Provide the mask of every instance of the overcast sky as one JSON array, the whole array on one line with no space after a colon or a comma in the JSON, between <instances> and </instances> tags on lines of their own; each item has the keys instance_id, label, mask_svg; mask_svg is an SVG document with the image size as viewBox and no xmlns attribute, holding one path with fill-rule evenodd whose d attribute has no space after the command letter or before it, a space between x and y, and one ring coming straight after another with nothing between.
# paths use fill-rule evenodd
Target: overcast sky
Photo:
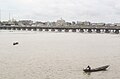
<instances>
[{"instance_id":1,"label":"overcast sky","mask_svg":"<svg viewBox=\"0 0 120 79\"><path fill-rule=\"evenodd\" d=\"M120 0L0 0L1 18L3 20L8 20L9 18L9 12L11 16L11 18L14 18L18 20L25 19L30 19L36 21L36 20L43 21L56 21L56 20L61 18L61 17L67 21L83 21L100 22L109 22L113 23L116 22L120 22Z\"/></svg>"}]
</instances>

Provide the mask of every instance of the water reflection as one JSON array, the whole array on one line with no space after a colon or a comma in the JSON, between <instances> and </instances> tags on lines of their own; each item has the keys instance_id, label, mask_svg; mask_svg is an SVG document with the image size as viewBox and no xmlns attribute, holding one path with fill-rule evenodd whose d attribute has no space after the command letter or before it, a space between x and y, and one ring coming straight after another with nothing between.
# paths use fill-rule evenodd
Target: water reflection
<instances>
[{"instance_id":1,"label":"water reflection","mask_svg":"<svg viewBox=\"0 0 120 79\"><path fill-rule=\"evenodd\" d=\"M86 75L90 76L92 72L83 72L84 75Z\"/></svg>"}]
</instances>

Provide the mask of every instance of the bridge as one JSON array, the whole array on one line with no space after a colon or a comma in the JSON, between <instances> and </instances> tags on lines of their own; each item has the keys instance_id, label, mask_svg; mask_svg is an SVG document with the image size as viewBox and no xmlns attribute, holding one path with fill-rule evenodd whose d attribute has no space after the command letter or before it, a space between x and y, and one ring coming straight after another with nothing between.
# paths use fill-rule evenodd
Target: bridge
<instances>
[{"instance_id":1,"label":"bridge","mask_svg":"<svg viewBox=\"0 0 120 79\"><path fill-rule=\"evenodd\" d=\"M34 27L36 26L24 26L24 27L16 25L17 26L0 26L0 30L20 30L33 31L31 30L36 31L50 31L55 32L53 31L64 32L62 31L67 32L71 32L69 31L74 32L82 32L80 33L86 32L90 33L94 32L99 33L112 33L119 34L120 30L120 26L113 26L115 27L107 26L78 26L74 27L76 26L66 27L60 26L62 27L53 26L55 27L51 26L53 27L42 26L36 27L38 26Z\"/></svg>"}]
</instances>

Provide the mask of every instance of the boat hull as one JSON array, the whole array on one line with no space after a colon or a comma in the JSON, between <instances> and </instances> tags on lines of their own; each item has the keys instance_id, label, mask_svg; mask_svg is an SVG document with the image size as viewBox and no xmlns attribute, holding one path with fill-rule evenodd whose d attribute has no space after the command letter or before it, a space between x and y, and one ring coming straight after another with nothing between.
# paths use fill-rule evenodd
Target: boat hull
<instances>
[{"instance_id":1,"label":"boat hull","mask_svg":"<svg viewBox=\"0 0 120 79\"><path fill-rule=\"evenodd\" d=\"M84 72L92 72L101 71L105 71L109 66L110 65L105 65L107 66L104 66L92 69L91 70L87 69L83 69Z\"/></svg>"}]
</instances>

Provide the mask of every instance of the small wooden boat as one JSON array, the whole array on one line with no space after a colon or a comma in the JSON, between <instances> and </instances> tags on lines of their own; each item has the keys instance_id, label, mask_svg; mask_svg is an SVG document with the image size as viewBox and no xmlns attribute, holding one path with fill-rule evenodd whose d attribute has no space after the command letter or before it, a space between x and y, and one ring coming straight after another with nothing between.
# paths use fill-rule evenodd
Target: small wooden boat
<instances>
[{"instance_id":1,"label":"small wooden boat","mask_svg":"<svg viewBox=\"0 0 120 79\"><path fill-rule=\"evenodd\" d=\"M83 69L84 72L90 72L103 71L105 70L110 66L108 65L100 67L97 68L95 68L88 70L90 69Z\"/></svg>"},{"instance_id":2,"label":"small wooden boat","mask_svg":"<svg viewBox=\"0 0 120 79\"><path fill-rule=\"evenodd\" d=\"M13 45L17 45L18 43L19 42L14 42Z\"/></svg>"}]
</instances>

